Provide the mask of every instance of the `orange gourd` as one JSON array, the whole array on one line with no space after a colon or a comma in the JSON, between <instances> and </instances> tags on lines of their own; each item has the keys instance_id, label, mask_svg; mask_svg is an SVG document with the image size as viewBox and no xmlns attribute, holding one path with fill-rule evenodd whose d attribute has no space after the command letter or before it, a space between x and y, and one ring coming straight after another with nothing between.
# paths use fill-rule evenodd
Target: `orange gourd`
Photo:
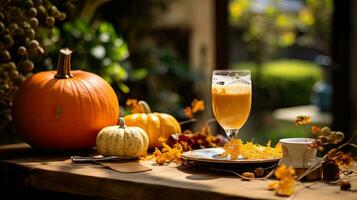
<instances>
[{"instance_id":1,"label":"orange gourd","mask_svg":"<svg viewBox=\"0 0 357 200\"><path fill-rule=\"evenodd\" d=\"M117 124L119 113L119 106L117 97L114 91L108 83L100 77L94 74L88 72L77 70L71 71L71 51L68 49L61 49L57 73L54 71L48 71L36 73L27 79L17 92L14 98L13 105L13 118L16 131L22 136L22 138L32 146L38 148L52 150L75 150L89 148L96 145L96 137L99 131L104 127Z\"/></svg>"},{"instance_id":2,"label":"orange gourd","mask_svg":"<svg viewBox=\"0 0 357 200\"><path fill-rule=\"evenodd\" d=\"M168 114L164 113L151 113L151 110L147 103L143 101L139 101L139 105L143 107L146 113L136 113L127 115L124 117L125 121L128 126L136 126L141 128L145 130L149 137L149 148L151 149L157 147L161 147L163 142L166 142L170 136L170 135L175 134L181 133L181 128L177 120L172 116Z\"/></svg>"}]
</instances>

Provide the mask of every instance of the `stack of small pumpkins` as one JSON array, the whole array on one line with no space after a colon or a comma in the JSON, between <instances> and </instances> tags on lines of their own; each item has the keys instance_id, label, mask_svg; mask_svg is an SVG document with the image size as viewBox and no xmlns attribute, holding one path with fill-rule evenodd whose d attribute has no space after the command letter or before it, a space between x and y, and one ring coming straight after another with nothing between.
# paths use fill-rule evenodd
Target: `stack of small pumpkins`
<instances>
[{"instance_id":1,"label":"stack of small pumpkins","mask_svg":"<svg viewBox=\"0 0 357 200\"><path fill-rule=\"evenodd\" d=\"M110 155L114 155L130 157L138 157L146 154L148 148L160 147L169 137L172 134L181 132L180 126L176 119L170 115L163 113L151 113L149 106L144 102L140 100L140 104L145 108L146 113L138 113L128 115L121 119L118 127L119 105L118 100L114 91L108 83L100 77L94 74L88 72L77 70L71 71L71 52L68 48L60 50L60 54L57 71L47 71L37 73L28 78L20 88L14 98L13 109L13 116L15 128L25 141L29 143L32 147L49 150L76 150L90 148L97 144L98 152L105 156Z\"/></svg>"}]
</instances>

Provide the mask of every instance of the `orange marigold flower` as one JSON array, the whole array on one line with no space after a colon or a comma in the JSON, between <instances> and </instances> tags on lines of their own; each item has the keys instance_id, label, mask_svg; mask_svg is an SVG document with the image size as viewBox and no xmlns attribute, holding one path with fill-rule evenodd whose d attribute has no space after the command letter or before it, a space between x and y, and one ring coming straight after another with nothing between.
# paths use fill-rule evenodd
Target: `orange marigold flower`
<instances>
[{"instance_id":1,"label":"orange marigold flower","mask_svg":"<svg viewBox=\"0 0 357 200\"><path fill-rule=\"evenodd\" d=\"M294 179L284 179L280 180L278 185L275 189L275 193L278 195L283 196L291 196L295 191L295 183L296 183Z\"/></svg>"},{"instance_id":2,"label":"orange marigold flower","mask_svg":"<svg viewBox=\"0 0 357 200\"><path fill-rule=\"evenodd\" d=\"M299 115L301 116L297 116L295 123L295 124L299 126L306 125L310 124L311 122L311 117L306 115Z\"/></svg>"},{"instance_id":3,"label":"orange marigold flower","mask_svg":"<svg viewBox=\"0 0 357 200\"><path fill-rule=\"evenodd\" d=\"M184 115L188 118L190 119L193 118L193 113L191 107L185 107L183 111L184 111Z\"/></svg>"},{"instance_id":4,"label":"orange marigold flower","mask_svg":"<svg viewBox=\"0 0 357 200\"><path fill-rule=\"evenodd\" d=\"M295 191L295 182L296 184L295 177L295 172L294 168L290 167L288 167L285 165L280 165L275 172L275 176L277 177L278 181L271 183L268 185L268 189L273 190L274 190L277 195L284 196L291 196Z\"/></svg>"},{"instance_id":5,"label":"orange marigold flower","mask_svg":"<svg viewBox=\"0 0 357 200\"><path fill-rule=\"evenodd\" d=\"M295 171L293 167L287 167L286 165L282 165L280 166L279 166L275 172L275 176L279 179L290 178L292 177L293 178L295 174Z\"/></svg>"},{"instance_id":6,"label":"orange marigold flower","mask_svg":"<svg viewBox=\"0 0 357 200\"><path fill-rule=\"evenodd\" d=\"M230 158L234 160L238 159L239 154L240 155L242 143L241 139L231 139L230 141L225 144L223 148L224 148L225 152L220 156L225 157L229 155L230 155Z\"/></svg>"},{"instance_id":7,"label":"orange marigold flower","mask_svg":"<svg viewBox=\"0 0 357 200\"><path fill-rule=\"evenodd\" d=\"M126 105L127 106L131 106L129 107L134 106L138 104L138 100L136 99L129 98L128 100L127 98Z\"/></svg>"},{"instance_id":8,"label":"orange marigold flower","mask_svg":"<svg viewBox=\"0 0 357 200\"><path fill-rule=\"evenodd\" d=\"M244 159L263 159L280 158L282 154L281 144L280 146L279 142L275 147L271 147L270 143L272 143L269 141L266 146L261 145L257 144L254 144L253 141L244 143L239 139L232 139L232 140L226 143L223 147L225 151L222 155L222 157L227 157L229 154L231 157L231 159L237 159L239 155Z\"/></svg>"},{"instance_id":9,"label":"orange marigold flower","mask_svg":"<svg viewBox=\"0 0 357 200\"><path fill-rule=\"evenodd\" d=\"M192 103L191 102L192 107L192 111L193 113L197 113L199 111L203 111L204 109L204 102L205 101L201 100L194 99Z\"/></svg>"},{"instance_id":10,"label":"orange marigold flower","mask_svg":"<svg viewBox=\"0 0 357 200\"><path fill-rule=\"evenodd\" d=\"M129 99L131 98L127 99L126 104L126 106L128 106L130 110L131 113L144 113L145 111L143 107L143 106L140 105L137 99Z\"/></svg>"},{"instance_id":11,"label":"orange marigold flower","mask_svg":"<svg viewBox=\"0 0 357 200\"><path fill-rule=\"evenodd\" d=\"M163 147L161 150L161 152L157 147L155 150L153 154L154 157L157 164L159 165L163 165L163 164L172 162L179 163L182 161L181 158L182 152L183 154L183 149L182 145L178 143L173 146L175 147L172 148L168 145L164 143L163 142Z\"/></svg>"},{"instance_id":12,"label":"orange marigold flower","mask_svg":"<svg viewBox=\"0 0 357 200\"><path fill-rule=\"evenodd\" d=\"M275 181L268 184L268 190L275 190L275 187L276 189L279 185L279 181Z\"/></svg>"},{"instance_id":13,"label":"orange marigold flower","mask_svg":"<svg viewBox=\"0 0 357 200\"><path fill-rule=\"evenodd\" d=\"M317 135L320 131L320 127L316 125L313 125L311 128L312 133L314 136Z\"/></svg>"}]
</instances>

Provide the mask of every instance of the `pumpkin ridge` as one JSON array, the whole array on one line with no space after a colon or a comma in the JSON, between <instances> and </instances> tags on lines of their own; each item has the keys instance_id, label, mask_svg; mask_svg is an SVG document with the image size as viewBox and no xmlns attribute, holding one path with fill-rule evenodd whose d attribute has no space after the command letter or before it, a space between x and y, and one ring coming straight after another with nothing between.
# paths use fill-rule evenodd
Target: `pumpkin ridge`
<instances>
[{"instance_id":1,"label":"pumpkin ridge","mask_svg":"<svg viewBox=\"0 0 357 200\"><path fill-rule=\"evenodd\" d=\"M97 90L95 91L100 90L99 93L100 94L105 96L99 96L103 98L101 98L97 97L98 101L99 102L101 103L100 107L102 108L104 107L107 111L112 112L116 112L112 110L111 110L109 106L106 104L105 103L103 107L103 101L99 101L99 99L110 100L108 99L113 99L110 95L109 97L109 93L106 92L102 93L104 92L100 92L105 89L101 84L104 84L110 88L112 87L106 82L98 84L94 84L94 83L89 81L86 79L80 79L87 83L92 87L90 88L94 88ZM119 114L119 103L116 95L114 96L113 96L116 100L116 102L115 102L118 106L117 105L118 111ZM100 77L98 75L94 74L96 78L95 81L95 83L98 83ZM110 102L111 105L114 102ZM94 80L92 79L91 79L92 81Z\"/></svg>"},{"instance_id":2,"label":"pumpkin ridge","mask_svg":"<svg viewBox=\"0 0 357 200\"><path fill-rule=\"evenodd\" d=\"M63 108L61 108L62 107L64 106L61 106L61 102L62 102L64 97L63 98L65 91L64 93L65 89L64 84L66 83L59 81L56 82L59 82L61 90L60 95L60 100L59 98L60 105L57 105L56 104L56 109L57 111L57 107L60 106L61 110L62 110L61 113L62 116L63 113ZM57 119L57 115L55 120L56 121L52 123L55 123L62 118L61 117L61 116ZM63 135L63 129L58 130L60 131L60 135ZM55 113L56 115L58 114L56 113Z\"/></svg>"},{"instance_id":3,"label":"pumpkin ridge","mask_svg":"<svg viewBox=\"0 0 357 200\"><path fill-rule=\"evenodd\" d=\"M40 84L41 88L44 88L44 90L39 90L40 95L38 96L41 96L45 98L49 96L45 94L48 93L48 88L50 88L50 87L48 84L50 83L45 81L44 79L43 84ZM29 93L34 93L33 89L30 87L28 88L24 88L24 91L18 91L19 95L24 96L20 98L22 99L27 98ZM39 103L35 103L33 107L31 107L30 113L27 108L25 111L27 116L26 115L26 118L31 116L28 116L33 110L39 110L41 106ZM36 123L31 123L33 124L30 124L29 128L37 130L39 129L38 126L40 126ZM39 112L36 112L38 119L43 120L43 117L44 119L43 113ZM32 142L31 140L32 145L37 145L32 143L35 141L36 144L37 143L38 137L34 137L33 139L34 139ZM22 130L24 124L22 122L19 126L20 126ZM29 137L26 133L24 136L24 137L27 141L28 136ZM18 105L20 108L19 110L23 109L23 105ZM37 100L35 96L35 99L31 99L35 101L36 102L40 102L35 100ZM26 79L28 80L31 78L32 78L33 79L37 77L31 77L30 78ZM44 101L45 104L48 101Z\"/></svg>"},{"instance_id":4,"label":"pumpkin ridge","mask_svg":"<svg viewBox=\"0 0 357 200\"><path fill-rule=\"evenodd\" d=\"M124 146L123 151L124 151L124 155L127 155L127 140L126 135L128 134L125 134L125 129L124 128L120 128L122 129L121 132L122 134L123 132L123 142Z\"/></svg>"},{"instance_id":5,"label":"pumpkin ridge","mask_svg":"<svg viewBox=\"0 0 357 200\"><path fill-rule=\"evenodd\" d=\"M78 84L75 84L78 82L73 82L75 81L71 78L70 78L65 81L68 81L73 87L74 85L74 89L75 93L76 94L74 99L78 102L79 102L79 107L78 107L79 111L78 110L79 114L79 118L82 119L83 117L83 105L82 96L80 91L78 87ZM84 132L83 127L84 126L79 126L80 128L80 133L82 134ZM71 113L76 114L78 113L74 113L73 112ZM75 123L77 122L73 122L71 123ZM76 108L78 106L78 105L77 104ZM65 82L64 80L63 82Z\"/></svg>"},{"instance_id":6,"label":"pumpkin ridge","mask_svg":"<svg viewBox=\"0 0 357 200\"><path fill-rule=\"evenodd\" d=\"M93 96L90 92L85 83L84 84L85 80L78 78L75 76L72 78L79 81L77 82L80 83L84 89L86 91L90 101L92 109L91 112L92 110L92 118L90 126L94 127L93 128L97 127L96 125L97 121L95 119L95 113L93 111L95 110L95 106L94 104L95 102Z\"/></svg>"},{"instance_id":7,"label":"pumpkin ridge","mask_svg":"<svg viewBox=\"0 0 357 200\"><path fill-rule=\"evenodd\" d=\"M46 97L47 99L47 101L43 99L40 100L42 100L42 104L36 104L41 106L40 107L47 104L50 105L49 101L52 97L48 94L55 88L57 89L58 85L57 87L56 84L62 84L55 80L51 78L51 80L47 82L46 81L48 80L44 79L44 82L46 82L42 87L40 91L41 91L42 95L39 95L40 99L42 96L42 98ZM44 122L49 120L48 119L47 117L46 117L44 112L38 112L40 121ZM34 129L38 130L39 128L36 127L43 125L39 123L37 123L35 124L36 128ZM38 138L35 138L35 143L37 143ZM53 123L56 123L52 121L51 124L52 122L51 126L53 126ZM62 129L58 129L61 131L62 131ZM46 107L50 107L48 106L43 106ZM34 91L29 91L32 92ZM35 107L34 109L36 109ZM38 107L37 109L39 109ZM46 148L48 148L47 146ZM36 147L36 144L35 145Z\"/></svg>"},{"instance_id":8,"label":"pumpkin ridge","mask_svg":"<svg viewBox=\"0 0 357 200\"><path fill-rule=\"evenodd\" d=\"M137 127L135 128L139 131L142 138L143 144L142 143L143 148L141 149L147 149L149 144L148 141L149 141L148 136L148 135L144 130L139 127ZM143 152L144 154L146 153L144 152Z\"/></svg>"}]
</instances>

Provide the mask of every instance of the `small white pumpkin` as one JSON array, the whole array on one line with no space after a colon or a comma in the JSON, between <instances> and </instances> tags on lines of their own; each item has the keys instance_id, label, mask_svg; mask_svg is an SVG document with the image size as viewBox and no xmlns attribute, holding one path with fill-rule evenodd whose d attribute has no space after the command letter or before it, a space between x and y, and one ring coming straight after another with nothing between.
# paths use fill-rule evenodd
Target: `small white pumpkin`
<instances>
[{"instance_id":1,"label":"small white pumpkin","mask_svg":"<svg viewBox=\"0 0 357 200\"><path fill-rule=\"evenodd\" d=\"M120 125L106 127L101 130L97 136L96 141L98 152L104 156L117 156L130 157L134 158L142 156L146 154L148 147L149 141L147 133L142 129L138 127L126 127L124 119L120 117Z\"/></svg>"}]
</instances>

